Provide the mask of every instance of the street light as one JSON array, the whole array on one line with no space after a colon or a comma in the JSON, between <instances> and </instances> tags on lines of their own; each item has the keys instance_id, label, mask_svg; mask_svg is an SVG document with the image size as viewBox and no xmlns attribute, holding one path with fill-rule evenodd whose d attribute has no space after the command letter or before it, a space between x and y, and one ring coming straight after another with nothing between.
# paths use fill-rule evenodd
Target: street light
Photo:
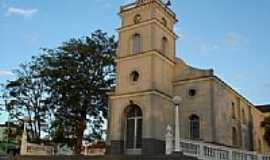
<instances>
[{"instance_id":1,"label":"street light","mask_svg":"<svg viewBox=\"0 0 270 160\"><path fill-rule=\"evenodd\" d=\"M175 106L175 138L174 151L175 153L179 153L181 152L180 143L180 133L179 118L179 106L182 101L182 98L179 96L175 96L172 101L173 101L173 102Z\"/></svg>"}]
</instances>

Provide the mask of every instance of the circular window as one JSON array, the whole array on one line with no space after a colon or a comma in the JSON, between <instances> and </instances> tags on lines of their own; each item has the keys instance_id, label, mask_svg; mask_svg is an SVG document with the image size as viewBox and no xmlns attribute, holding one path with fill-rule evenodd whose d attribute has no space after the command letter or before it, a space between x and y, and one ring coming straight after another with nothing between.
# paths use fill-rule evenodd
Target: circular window
<instances>
[{"instance_id":1,"label":"circular window","mask_svg":"<svg viewBox=\"0 0 270 160\"><path fill-rule=\"evenodd\" d=\"M194 97L197 93L196 89L189 89L188 94L190 97Z\"/></svg>"},{"instance_id":2,"label":"circular window","mask_svg":"<svg viewBox=\"0 0 270 160\"><path fill-rule=\"evenodd\" d=\"M138 72L137 71L133 71L132 73L131 71L130 78L132 82L137 82L138 81L140 76Z\"/></svg>"},{"instance_id":3,"label":"circular window","mask_svg":"<svg viewBox=\"0 0 270 160\"><path fill-rule=\"evenodd\" d=\"M136 24L140 22L142 18L141 19L141 14L140 16L139 14L135 16L134 19L134 23Z\"/></svg>"}]
</instances>

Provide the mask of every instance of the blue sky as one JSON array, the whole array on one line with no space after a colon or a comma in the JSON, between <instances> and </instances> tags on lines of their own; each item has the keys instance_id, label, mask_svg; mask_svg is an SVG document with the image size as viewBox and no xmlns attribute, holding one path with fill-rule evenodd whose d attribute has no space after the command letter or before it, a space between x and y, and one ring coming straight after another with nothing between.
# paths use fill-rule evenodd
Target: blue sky
<instances>
[{"instance_id":1,"label":"blue sky","mask_svg":"<svg viewBox=\"0 0 270 160\"><path fill-rule=\"evenodd\" d=\"M257 1L251 0L172 0L172 8L176 13L179 21L174 30L181 36L177 41L177 55L185 60L188 64L202 68L213 68L216 74L255 104L261 104L270 103L270 96L269 92L270 88L270 25L270 0L261 0ZM13 77L11 70L17 68L20 63L28 61L34 55L39 54L39 48L42 47L54 48L69 38L85 36L97 29L101 29L111 34L117 35L116 28L119 28L120 20L117 14L120 6L132 0L23 0L0 0L0 84ZM2 114L0 121L4 119Z\"/></svg>"}]
</instances>

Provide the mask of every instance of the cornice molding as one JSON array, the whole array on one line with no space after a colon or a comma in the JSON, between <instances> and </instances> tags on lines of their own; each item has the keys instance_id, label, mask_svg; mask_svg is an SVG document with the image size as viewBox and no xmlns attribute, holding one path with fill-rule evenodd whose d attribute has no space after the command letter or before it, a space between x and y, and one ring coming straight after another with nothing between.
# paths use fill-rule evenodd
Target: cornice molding
<instances>
[{"instance_id":1,"label":"cornice molding","mask_svg":"<svg viewBox=\"0 0 270 160\"><path fill-rule=\"evenodd\" d=\"M173 66L177 63L176 62L172 60L157 50L155 48L154 50L150 50L134 54L126 55L128 56L117 57L116 62L119 62L132 59L137 58L141 58L143 57L155 55L161 58L167 62L171 65Z\"/></svg>"},{"instance_id":2,"label":"cornice molding","mask_svg":"<svg viewBox=\"0 0 270 160\"><path fill-rule=\"evenodd\" d=\"M132 92L119 94L113 93L110 95L110 99L111 99L114 100L112 99L126 98L130 97L143 96L154 94L162 97L170 101L172 101L172 96L169 95L165 93L155 89L151 89L149 90L145 90L136 92Z\"/></svg>"},{"instance_id":3,"label":"cornice molding","mask_svg":"<svg viewBox=\"0 0 270 160\"><path fill-rule=\"evenodd\" d=\"M155 24L157 24L160 28L164 30L168 33L174 38L176 39L178 38L177 34L172 31L172 30L167 27L164 26L160 20L156 18L151 18L153 19L149 19L139 22L141 23L135 24L133 24L127 25L116 29L120 32L123 32L138 28L145 26L150 24L150 25L154 23Z\"/></svg>"}]
</instances>

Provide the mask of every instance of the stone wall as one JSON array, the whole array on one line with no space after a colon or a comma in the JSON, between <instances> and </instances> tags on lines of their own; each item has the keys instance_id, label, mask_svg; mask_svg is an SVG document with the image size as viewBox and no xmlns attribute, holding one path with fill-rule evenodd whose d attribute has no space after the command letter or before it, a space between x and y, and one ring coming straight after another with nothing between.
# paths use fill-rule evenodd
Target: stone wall
<instances>
[{"instance_id":1,"label":"stone wall","mask_svg":"<svg viewBox=\"0 0 270 160\"><path fill-rule=\"evenodd\" d=\"M217 78L213 78L214 86L214 106L217 135L216 143L223 144L227 146L232 146L240 149L247 150L253 150L259 152L257 153L269 154L270 150L269 146L266 142L263 137L264 130L261 126L261 122L262 122L264 118L264 114L260 111L251 103L244 97L231 88L225 83L221 80ZM232 130L233 126L236 130L236 136L237 144L233 144L233 137Z\"/></svg>"},{"instance_id":2,"label":"stone wall","mask_svg":"<svg viewBox=\"0 0 270 160\"><path fill-rule=\"evenodd\" d=\"M180 115L181 121L180 119L181 127L181 138L188 139L190 139L190 123L189 119L191 115L197 115L200 119L200 140L206 141L209 142L213 142L213 126L211 117L213 117L211 112L212 106L211 101L210 84L211 84L209 80L192 80L190 81L185 81L175 84L174 89L174 95L180 96L184 99L183 100L180 107ZM193 96L189 96L189 90L192 89L196 90L196 94Z\"/></svg>"}]
</instances>

